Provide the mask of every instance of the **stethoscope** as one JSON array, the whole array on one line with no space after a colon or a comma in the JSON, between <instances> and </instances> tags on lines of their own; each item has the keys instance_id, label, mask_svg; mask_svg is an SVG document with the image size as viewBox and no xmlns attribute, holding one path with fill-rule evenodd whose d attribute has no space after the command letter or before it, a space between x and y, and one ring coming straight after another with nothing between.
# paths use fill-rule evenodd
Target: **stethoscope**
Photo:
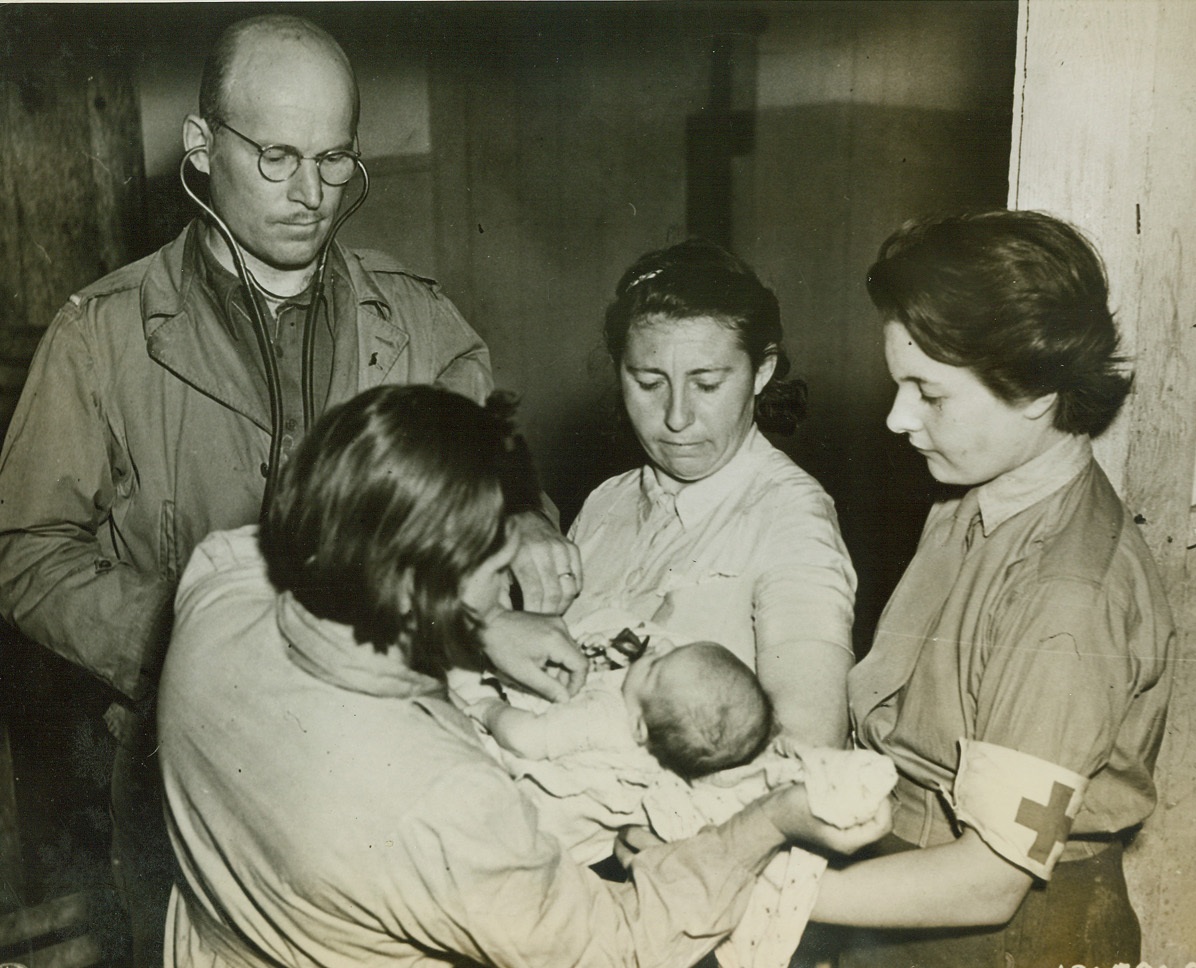
<instances>
[{"instance_id":1,"label":"stethoscope","mask_svg":"<svg viewBox=\"0 0 1196 968\"><path fill-rule=\"evenodd\" d=\"M281 470L281 460L284 435L281 380L276 356L258 298L259 293L264 300L268 294L246 266L240 247L226 223L188 185L186 175L187 165L193 155L207 149L207 145L199 145L186 151L180 164L179 177L185 192L207 215L223 236L232 256L240 282L244 288L253 326L265 369L271 416L271 440L266 471L266 482L260 512L263 517L270 507ZM315 421L314 374L315 320L323 297L326 266L333 241L342 224L361 206L369 192L369 174L362 161L357 159L356 164L362 176L362 192L336 219L318 255L311 301L305 313L302 347L301 390L305 433Z\"/></svg>"}]
</instances>

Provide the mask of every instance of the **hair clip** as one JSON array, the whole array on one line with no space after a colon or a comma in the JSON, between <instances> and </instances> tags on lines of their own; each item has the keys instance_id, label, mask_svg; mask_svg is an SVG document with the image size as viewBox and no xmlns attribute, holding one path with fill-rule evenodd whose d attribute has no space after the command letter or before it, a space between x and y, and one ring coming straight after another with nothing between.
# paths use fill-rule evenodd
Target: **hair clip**
<instances>
[{"instance_id":1,"label":"hair clip","mask_svg":"<svg viewBox=\"0 0 1196 968\"><path fill-rule=\"evenodd\" d=\"M644 282L660 275L663 270L662 268L657 268L645 272L636 277L626 288L629 291Z\"/></svg>"}]
</instances>

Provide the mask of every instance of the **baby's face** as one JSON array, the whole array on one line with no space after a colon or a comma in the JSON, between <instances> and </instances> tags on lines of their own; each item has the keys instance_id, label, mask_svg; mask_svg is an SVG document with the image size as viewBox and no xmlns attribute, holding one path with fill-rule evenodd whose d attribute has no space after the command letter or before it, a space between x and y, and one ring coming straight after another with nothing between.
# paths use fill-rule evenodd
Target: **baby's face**
<instances>
[{"instance_id":1,"label":"baby's face","mask_svg":"<svg viewBox=\"0 0 1196 968\"><path fill-rule=\"evenodd\" d=\"M634 713L654 697L670 693L689 698L703 691L701 677L705 663L698 661L702 650L689 651L691 646L703 643L691 643L686 646L678 647L666 639L653 637L642 655L629 666L623 685L624 699Z\"/></svg>"},{"instance_id":2,"label":"baby's face","mask_svg":"<svg viewBox=\"0 0 1196 968\"><path fill-rule=\"evenodd\" d=\"M643 653L628 668L623 682L622 693L629 707L637 708L660 688L662 673L667 664L665 660L676 652L676 646L668 640L658 636L652 636Z\"/></svg>"}]
</instances>

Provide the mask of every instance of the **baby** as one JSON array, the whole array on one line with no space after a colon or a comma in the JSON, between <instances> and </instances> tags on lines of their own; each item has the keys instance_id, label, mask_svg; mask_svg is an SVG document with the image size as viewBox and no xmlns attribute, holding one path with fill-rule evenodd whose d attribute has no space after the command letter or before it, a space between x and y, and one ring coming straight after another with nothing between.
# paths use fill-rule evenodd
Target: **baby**
<instances>
[{"instance_id":1,"label":"baby","mask_svg":"<svg viewBox=\"0 0 1196 968\"><path fill-rule=\"evenodd\" d=\"M748 762L761 752L771 738L772 722L770 702L749 667L717 642L698 642L678 647L660 636L652 636L641 654L625 668L596 669L576 698L534 711L513 706L498 698L472 704L468 712L486 728L500 746L526 759L555 759L565 754L594 750L622 751L643 747L663 766L688 780ZM636 637L626 630L611 640L624 655Z\"/></svg>"}]
</instances>

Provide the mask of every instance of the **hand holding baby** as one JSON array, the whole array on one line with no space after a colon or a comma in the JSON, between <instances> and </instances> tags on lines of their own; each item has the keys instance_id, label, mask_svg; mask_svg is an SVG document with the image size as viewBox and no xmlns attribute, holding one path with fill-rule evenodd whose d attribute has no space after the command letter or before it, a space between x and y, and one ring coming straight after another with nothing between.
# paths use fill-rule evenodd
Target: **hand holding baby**
<instances>
[{"instance_id":1,"label":"hand holding baby","mask_svg":"<svg viewBox=\"0 0 1196 968\"><path fill-rule=\"evenodd\" d=\"M869 751L814 748L779 747L774 742L774 750L801 762L802 782L779 788L774 795L780 802L765 805L770 820L784 833L798 840L842 853L850 853L888 833L892 822L889 796L898 778L891 759Z\"/></svg>"},{"instance_id":2,"label":"hand holding baby","mask_svg":"<svg viewBox=\"0 0 1196 968\"><path fill-rule=\"evenodd\" d=\"M811 799L804 783L792 783L777 789L762 799L760 804L769 820L787 839L806 847L819 848L848 856L890 832L892 822L891 807L887 796L882 798L876 806L875 812L866 820L847 827L841 827L819 818L811 808Z\"/></svg>"}]
</instances>

